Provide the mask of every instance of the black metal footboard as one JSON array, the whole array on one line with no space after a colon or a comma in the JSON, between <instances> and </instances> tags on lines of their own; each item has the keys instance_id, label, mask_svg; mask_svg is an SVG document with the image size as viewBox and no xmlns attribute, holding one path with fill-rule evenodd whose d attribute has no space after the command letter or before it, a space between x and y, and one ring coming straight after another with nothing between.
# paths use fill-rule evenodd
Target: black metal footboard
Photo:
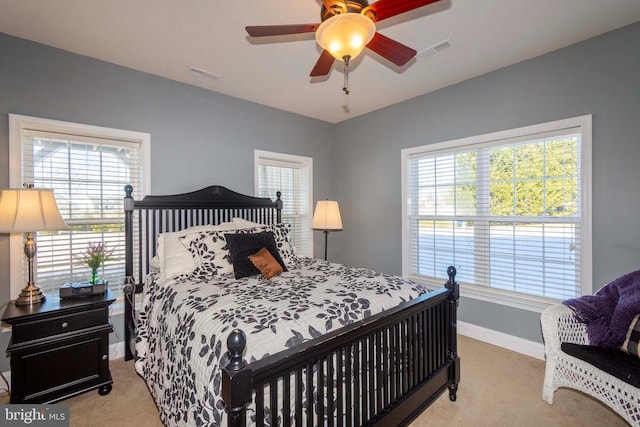
<instances>
[{"instance_id":1,"label":"black metal footboard","mask_svg":"<svg viewBox=\"0 0 640 427\"><path fill-rule=\"evenodd\" d=\"M281 352L248 365L241 357L247 340L242 330L233 330L228 339L228 364L223 369L222 395L226 405L229 426L245 426L247 421L247 407L254 395L255 405L255 425L359 426L383 423L387 425L406 425L448 388L450 399L455 401L460 374L460 363L457 351L457 306L459 291L455 278L455 267L448 267L449 280L443 288L289 350Z\"/></svg>"}]
</instances>

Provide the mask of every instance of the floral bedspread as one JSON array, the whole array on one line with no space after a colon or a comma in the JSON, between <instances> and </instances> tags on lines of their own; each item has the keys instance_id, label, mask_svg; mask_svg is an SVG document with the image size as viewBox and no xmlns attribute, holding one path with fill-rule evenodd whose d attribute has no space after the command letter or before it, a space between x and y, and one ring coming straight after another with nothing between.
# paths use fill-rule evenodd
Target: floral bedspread
<instances>
[{"instance_id":1,"label":"floral bedspread","mask_svg":"<svg viewBox=\"0 0 640 427\"><path fill-rule=\"evenodd\" d=\"M221 425L225 416L221 393L222 374L218 364L226 349L226 339L233 328L241 328L247 334L246 360L253 361L293 346L372 315L424 294L428 289L416 283L370 270L345 266L316 259L301 258L298 265L270 280L257 276L235 280L232 275L212 276L207 279L184 275L162 281L156 280L153 274L148 278L138 319L135 364L137 372L144 377L159 409L162 421L167 425Z\"/></svg>"}]
</instances>

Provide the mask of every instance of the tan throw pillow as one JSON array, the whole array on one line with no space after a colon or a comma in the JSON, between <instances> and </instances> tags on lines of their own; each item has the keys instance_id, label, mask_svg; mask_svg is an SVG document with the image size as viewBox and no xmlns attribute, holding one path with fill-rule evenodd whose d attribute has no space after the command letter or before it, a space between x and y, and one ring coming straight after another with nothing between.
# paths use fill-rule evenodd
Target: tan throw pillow
<instances>
[{"instance_id":1,"label":"tan throw pillow","mask_svg":"<svg viewBox=\"0 0 640 427\"><path fill-rule=\"evenodd\" d=\"M261 249L255 254L247 256L253 264L263 275L266 279L270 279L275 276L283 272L283 268L282 267L265 247Z\"/></svg>"}]
</instances>

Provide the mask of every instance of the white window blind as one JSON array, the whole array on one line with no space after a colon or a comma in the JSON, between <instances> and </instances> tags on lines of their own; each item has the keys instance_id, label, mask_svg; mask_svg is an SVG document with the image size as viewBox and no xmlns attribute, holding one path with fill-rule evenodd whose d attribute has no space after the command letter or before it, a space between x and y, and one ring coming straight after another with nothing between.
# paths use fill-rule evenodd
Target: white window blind
<instances>
[{"instance_id":1,"label":"white window blind","mask_svg":"<svg viewBox=\"0 0 640 427\"><path fill-rule=\"evenodd\" d=\"M583 189L583 128L577 126L465 144L427 146L406 155L405 246L405 267L410 277L445 280L447 265L455 265L458 270L457 280L461 283L538 297L559 300L580 296L583 291L585 232Z\"/></svg>"},{"instance_id":2,"label":"white window blind","mask_svg":"<svg viewBox=\"0 0 640 427\"><path fill-rule=\"evenodd\" d=\"M274 153L256 152L257 186L257 193L259 197L268 197L275 200L277 191L280 191L283 203L282 222L290 224L296 253L301 256L312 256L311 205L311 158Z\"/></svg>"},{"instance_id":3,"label":"white window blind","mask_svg":"<svg viewBox=\"0 0 640 427\"><path fill-rule=\"evenodd\" d=\"M54 132L45 130L22 128L20 139L20 155L21 159L20 180L26 183L33 183L36 188L52 188L60 211L70 230L37 233L37 254L35 266L35 281L46 294L56 294L60 285L67 282L86 281L90 278L91 269L77 258L86 250L89 243L102 243L112 254L97 273L101 278L109 281L109 286L116 295L120 295L124 281L124 214L123 209L124 185L131 184L134 189L134 199L142 198L144 188L143 157L143 141L100 137L78 133Z\"/></svg>"}]
</instances>

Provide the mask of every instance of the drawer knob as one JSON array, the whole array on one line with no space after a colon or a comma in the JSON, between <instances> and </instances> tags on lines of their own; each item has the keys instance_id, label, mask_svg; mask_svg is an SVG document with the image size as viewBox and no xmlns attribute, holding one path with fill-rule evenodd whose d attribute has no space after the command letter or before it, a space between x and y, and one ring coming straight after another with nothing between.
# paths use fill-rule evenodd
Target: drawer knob
<instances>
[{"instance_id":1,"label":"drawer knob","mask_svg":"<svg viewBox=\"0 0 640 427\"><path fill-rule=\"evenodd\" d=\"M108 359L108 355L104 354L103 356L102 354L102 360L106 360Z\"/></svg>"},{"instance_id":2,"label":"drawer knob","mask_svg":"<svg viewBox=\"0 0 640 427\"><path fill-rule=\"evenodd\" d=\"M63 322L61 326L63 327L61 328L67 328L69 326L68 323L69 322Z\"/></svg>"}]
</instances>

